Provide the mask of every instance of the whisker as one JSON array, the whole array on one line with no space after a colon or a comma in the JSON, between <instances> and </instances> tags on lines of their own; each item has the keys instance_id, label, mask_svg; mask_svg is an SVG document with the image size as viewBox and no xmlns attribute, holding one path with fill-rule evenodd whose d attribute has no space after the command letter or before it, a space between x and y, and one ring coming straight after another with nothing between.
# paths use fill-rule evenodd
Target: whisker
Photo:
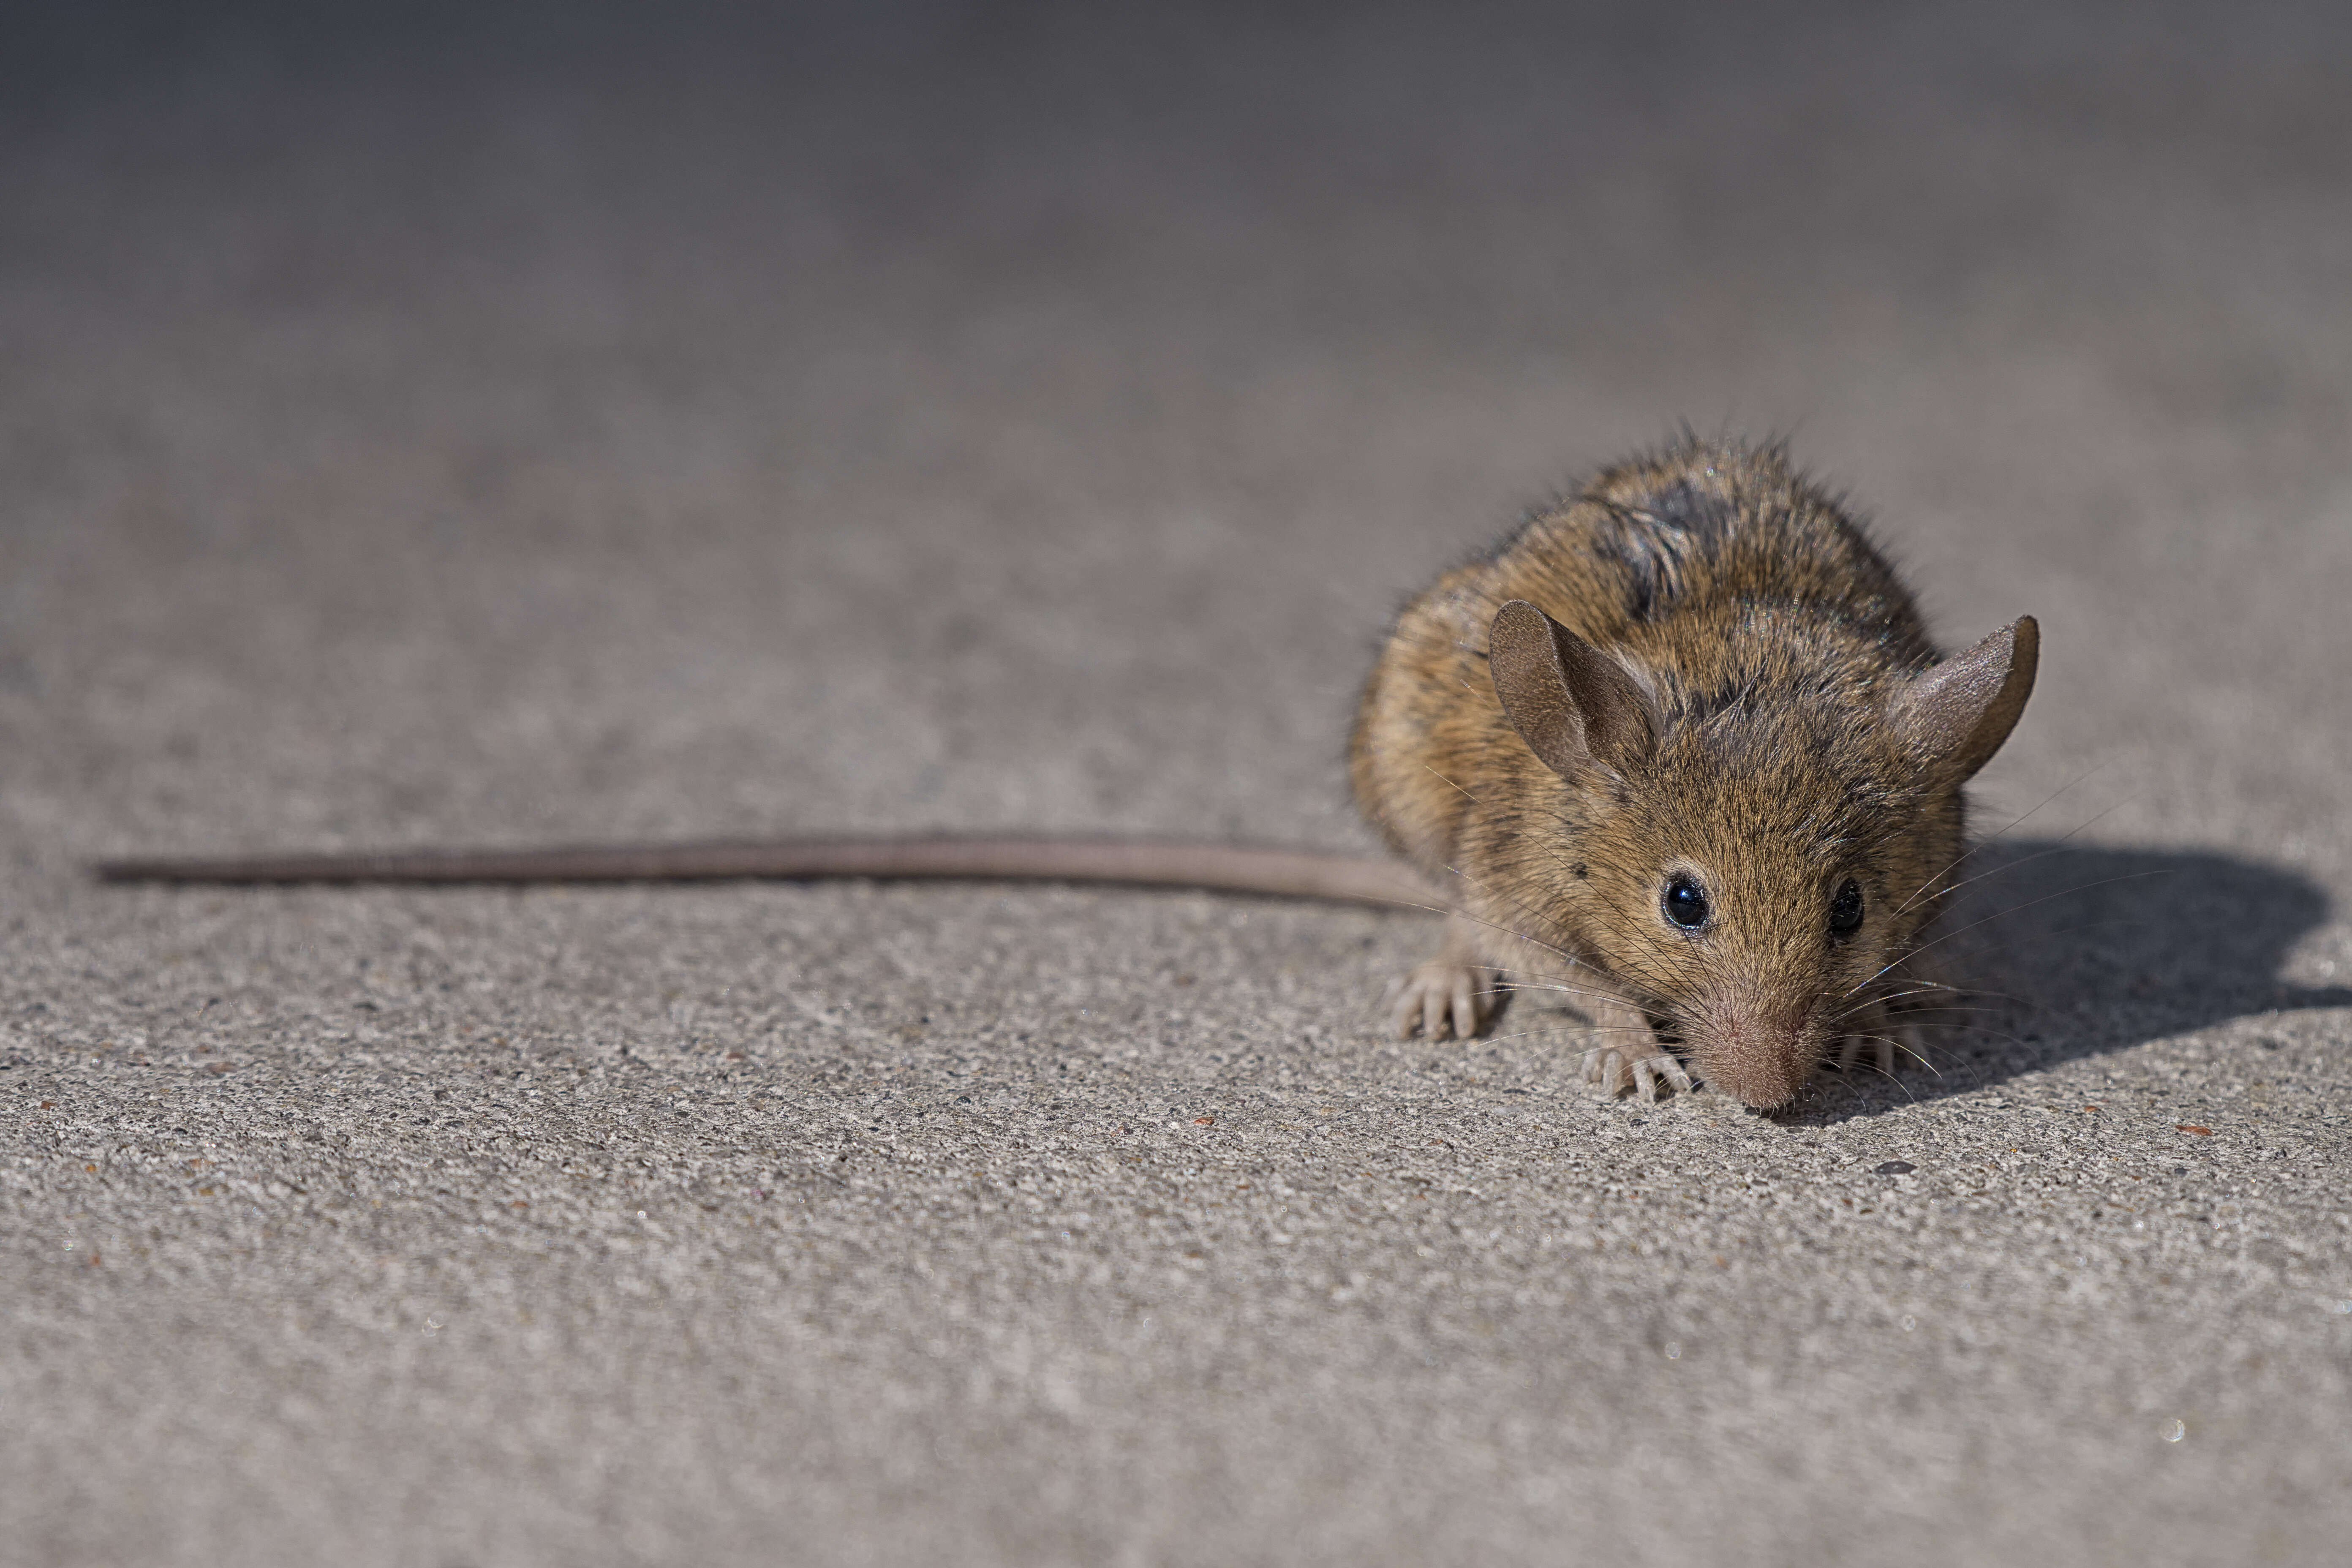
<instances>
[{"instance_id":1,"label":"whisker","mask_svg":"<svg viewBox=\"0 0 2352 1568\"><path fill-rule=\"evenodd\" d=\"M2000 1040L2031 1052L2037 1050L2033 1044L2016 1036L1987 1027L1979 1024L1963 1022L1938 1026L1954 1032Z\"/></svg>"},{"instance_id":2,"label":"whisker","mask_svg":"<svg viewBox=\"0 0 2352 1568\"><path fill-rule=\"evenodd\" d=\"M1536 981L1515 981L1504 983L1490 988L1488 993L1549 992L1601 1001L1623 1001L1618 994L1591 990Z\"/></svg>"},{"instance_id":3,"label":"whisker","mask_svg":"<svg viewBox=\"0 0 2352 1568\"><path fill-rule=\"evenodd\" d=\"M1948 886L1931 896L1941 899L1988 879L2011 871L2043 858L2070 851L2069 841L2114 812L2142 797L2134 795L2112 804L2063 836L2053 847L2009 862ZM1973 847L1950 867L1929 879L1930 884L1966 860L1968 857L1990 845L1987 844ZM1895 912L1899 916L1918 900L1921 893L1916 893Z\"/></svg>"},{"instance_id":4,"label":"whisker","mask_svg":"<svg viewBox=\"0 0 2352 1568\"><path fill-rule=\"evenodd\" d=\"M1464 786L1440 771L1433 764L1424 763L1423 766L1431 773L1476 805L1484 805L1481 800Z\"/></svg>"},{"instance_id":5,"label":"whisker","mask_svg":"<svg viewBox=\"0 0 2352 1568\"><path fill-rule=\"evenodd\" d=\"M1934 1065L1923 1051L1906 1043L1898 1037L1891 1038L1890 1042L1898 1055L1909 1058L1938 1079L1942 1076L1941 1070Z\"/></svg>"},{"instance_id":6,"label":"whisker","mask_svg":"<svg viewBox=\"0 0 2352 1568\"><path fill-rule=\"evenodd\" d=\"M1525 932L1513 930L1489 919L1464 910L1454 910L1465 918L1548 952L1572 964L1580 962L1574 954ZM1457 867L1448 866L1446 869L1470 885L1494 897L1493 890ZM1506 899L1508 903L1518 901Z\"/></svg>"},{"instance_id":7,"label":"whisker","mask_svg":"<svg viewBox=\"0 0 2352 1568\"><path fill-rule=\"evenodd\" d=\"M1901 1015L1904 1020L1922 1022L1953 1016L1976 1014L1997 1016L2003 1016L2009 1011L2003 1007L1950 1005L1948 1005L1904 1009Z\"/></svg>"},{"instance_id":8,"label":"whisker","mask_svg":"<svg viewBox=\"0 0 2352 1568\"><path fill-rule=\"evenodd\" d=\"M2063 897L2121 882L2172 874L2171 869L2168 868L2110 878L2068 889L1993 913L1922 944L1900 960L1895 961L1851 988L1844 994L1850 995L1917 954L1981 926Z\"/></svg>"},{"instance_id":9,"label":"whisker","mask_svg":"<svg viewBox=\"0 0 2352 1568\"><path fill-rule=\"evenodd\" d=\"M1554 1026L1486 1037L1489 1044L1497 1044L1512 1040L1551 1035L1567 1034L1580 1036L1614 1033L1648 1034L1647 1026L1595 1026L1588 1027L1579 1027L1572 1026Z\"/></svg>"},{"instance_id":10,"label":"whisker","mask_svg":"<svg viewBox=\"0 0 2352 1568\"><path fill-rule=\"evenodd\" d=\"M2036 1005L2009 994L1973 988L1962 988L1933 984L1927 984L1889 993L1866 994L1830 1016L1832 1022L1851 1016L1874 1005L1889 1005L1916 996L1945 994L1954 996L1990 997L2025 1006ZM1917 1014L1939 1009L1916 1004L1895 1010L1906 1014Z\"/></svg>"},{"instance_id":11,"label":"whisker","mask_svg":"<svg viewBox=\"0 0 2352 1568\"><path fill-rule=\"evenodd\" d=\"M1606 1002L1616 1002L1631 1006L1640 1005L1637 1000L1620 990L1572 986L1547 970L1519 969L1505 965L1480 964L1504 983L1504 987L1513 989L1549 989ZM1592 970L1592 965L1577 961L1574 967Z\"/></svg>"},{"instance_id":12,"label":"whisker","mask_svg":"<svg viewBox=\"0 0 2352 1568\"><path fill-rule=\"evenodd\" d=\"M1871 1005L1888 1005L1909 997L1931 994L1944 987L1922 987L1864 996L1839 1013L1835 1017L1843 1017Z\"/></svg>"},{"instance_id":13,"label":"whisker","mask_svg":"<svg viewBox=\"0 0 2352 1568\"><path fill-rule=\"evenodd\" d=\"M2042 1011L2045 1005L2031 997L1979 985L1958 986L1930 984L1927 989L1944 991L1956 997L1971 997L1993 999L2032 1011ZM1916 1006L1901 1010L1908 1012L1926 1010Z\"/></svg>"},{"instance_id":14,"label":"whisker","mask_svg":"<svg viewBox=\"0 0 2352 1568\"><path fill-rule=\"evenodd\" d=\"M2058 788L2023 814L2015 818L1990 836L1990 839L1997 839L2012 831L2057 798L2111 765L2111 760L2096 763Z\"/></svg>"},{"instance_id":15,"label":"whisker","mask_svg":"<svg viewBox=\"0 0 2352 1568\"><path fill-rule=\"evenodd\" d=\"M1858 1057L1855 1065L1859 1068L1883 1076L1900 1089L1916 1102L1917 1094L1902 1082L1898 1075L1881 1067L1874 1060L1864 1061ZM1900 1043L1884 1037L1864 1034L1847 1037L1854 1039L1881 1041L1891 1046L1899 1052L1917 1058L1917 1053L1911 1051ZM1932 1072L1937 1070L1922 1058L1918 1058L1921 1065ZM1848 1070L1841 1066L1840 1072Z\"/></svg>"},{"instance_id":16,"label":"whisker","mask_svg":"<svg viewBox=\"0 0 2352 1568\"><path fill-rule=\"evenodd\" d=\"M2107 762L2097 763L2044 797L2032 807L1977 844L1970 845L1960 856L1929 877L1896 913L1906 911L1926 889L1966 861L1969 857L1989 845L2000 839L2064 794L2107 766Z\"/></svg>"}]
</instances>

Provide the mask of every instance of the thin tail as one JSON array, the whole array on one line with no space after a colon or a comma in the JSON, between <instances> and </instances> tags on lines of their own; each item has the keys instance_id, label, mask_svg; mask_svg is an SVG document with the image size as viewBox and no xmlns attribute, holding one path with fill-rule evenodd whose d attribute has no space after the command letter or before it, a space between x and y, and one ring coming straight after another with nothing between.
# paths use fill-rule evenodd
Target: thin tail
<instances>
[{"instance_id":1,"label":"thin tail","mask_svg":"<svg viewBox=\"0 0 2352 1568\"><path fill-rule=\"evenodd\" d=\"M195 884L519 884L755 879L890 879L1046 881L1190 889L1443 910L1450 901L1413 871L1395 862L1272 847L1108 839L934 837L894 838L820 838L662 846L111 859L89 868L101 882Z\"/></svg>"}]
</instances>

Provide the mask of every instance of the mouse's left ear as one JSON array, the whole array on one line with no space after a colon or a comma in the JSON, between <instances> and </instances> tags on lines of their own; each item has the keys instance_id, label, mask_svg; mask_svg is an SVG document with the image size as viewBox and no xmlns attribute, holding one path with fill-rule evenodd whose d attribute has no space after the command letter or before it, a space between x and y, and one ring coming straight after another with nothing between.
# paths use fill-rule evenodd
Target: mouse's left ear
<instances>
[{"instance_id":1,"label":"mouse's left ear","mask_svg":"<svg viewBox=\"0 0 2352 1568\"><path fill-rule=\"evenodd\" d=\"M2038 625L2032 616L2024 616L1969 649L1936 664L1901 687L1889 703L1889 720L1905 736L1912 751L1933 771L1957 783L1972 775L1992 757L2011 731L2032 689L2038 663Z\"/></svg>"}]
</instances>

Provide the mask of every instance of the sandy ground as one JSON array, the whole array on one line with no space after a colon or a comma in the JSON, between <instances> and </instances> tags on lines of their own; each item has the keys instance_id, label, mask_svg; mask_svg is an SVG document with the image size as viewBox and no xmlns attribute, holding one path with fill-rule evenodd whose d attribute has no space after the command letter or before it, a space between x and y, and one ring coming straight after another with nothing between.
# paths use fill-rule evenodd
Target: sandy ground
<instances>
[{"instance_id":1,"label":"sandy ground","mask_svg":"<svg viewBox=\"0 0 2352 1568\"><path fill-rule=\"evenodd\" d=\"M43 1563L2338 1563L2352 1528L2352 961L2348 593L2352 593L2352 35L2339 9L1692 12L1675 17L1349 9L1144 18L845 5L833 16L450 9L373 33L326 33L284 11L59 13L0 56L0 1560ZM1015 826L1366 847L1339 765L1353 689L1398 597L1566 479L1682 422L1790 439L1874 515L1953 643L2032 611L2046 629L2041 691L1978 793L1994 843L1972 952L1989 1010L1899 1082L1824 1080L1790 1113L1592 1100L1575 1081L1575 1020L1531 1007L1466 1048L1384 1038L1379 993L1435 940L1426 917L1196 895L967 886L272 892L99 889L78 868L99 853Z\"/></svg>"}]
</instances>

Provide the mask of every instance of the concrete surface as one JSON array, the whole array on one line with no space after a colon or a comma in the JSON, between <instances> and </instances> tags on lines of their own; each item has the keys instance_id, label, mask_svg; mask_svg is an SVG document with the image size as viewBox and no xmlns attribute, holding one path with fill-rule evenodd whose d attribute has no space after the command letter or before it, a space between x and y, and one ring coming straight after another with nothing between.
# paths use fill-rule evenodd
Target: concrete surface
<instances>
[{"instance_id":1,"label":"concrete surface","mask_svg":"<svg viewBox=\"0 0 2352 1568\"><path fill-rule=\"evenodd\" d=\"M828 15L452 8L340 32L281 10L21 13L0 65L0 1559L26 1563L2340 1563L2352 1532L2352 953L2346 599L2352 587L2352 40L2339 7L1657 14L1339 9L1160 16L843 5ZM1381 1038L1377 994L1435 937L1423 917L1188 895L872 885L411 893L105 890L76 873L97 853L1009 826L1220 835L1360 848L1339 766L1351 689L1398 595L1571 473L1690 422L1779 434L1873 510L1953 640L2032 610L2048 637L2041 694L1979 792L1996 844L1975 946L1991 1011L1901 1082L1823 1083L1788 1115L1587 1100L1564 1019L1530 1009L1466 1049Z\"/></svg>"}]
</instances>

